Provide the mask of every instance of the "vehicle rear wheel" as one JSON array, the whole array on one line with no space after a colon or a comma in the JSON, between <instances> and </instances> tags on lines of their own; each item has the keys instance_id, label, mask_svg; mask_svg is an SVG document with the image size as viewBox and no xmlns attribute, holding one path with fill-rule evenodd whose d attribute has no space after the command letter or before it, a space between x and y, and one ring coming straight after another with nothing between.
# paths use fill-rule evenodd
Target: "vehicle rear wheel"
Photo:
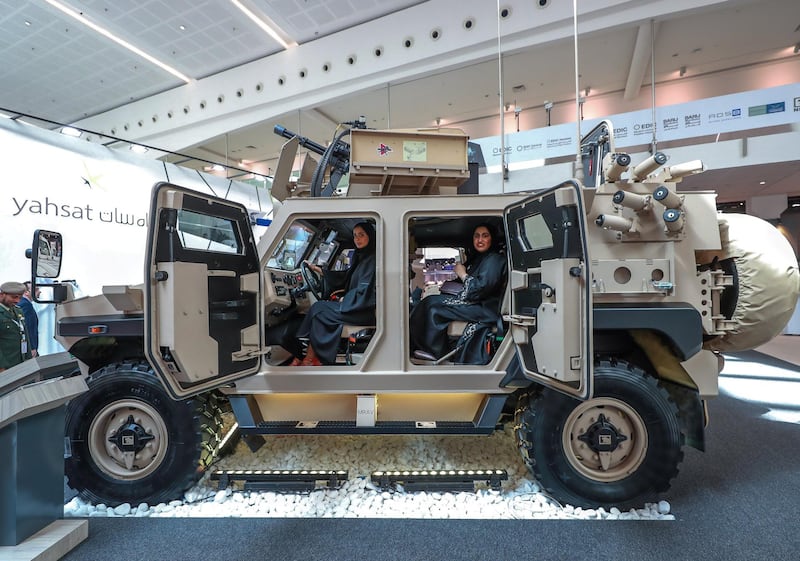
<instances>
[{"instance_id":1,"label":"vehicle rear wheel","mask_svg":"<svg viewBox=\"0 0 800 561\"><path fill-rule=\"evenodd\" d=\"M516 413L517 441L525 463L547 492L560 502L583 507L641 507L647 501L669 488L670 482L678 473L678 465L682 461L684 436L681 431L677 406L657 380L636 366L617 360L604 360L595 365L594 398L583 402L551 389L530 393L521 398Z\"/></svg>"},{"instance_id":2,"label":"vehicle rear wheel","mask_svg":"<svg viewBox=\"0 0 800 561\"><path fill-rule=\"evenodd\" d=\"M153 504L181 498L182 493L194 484L214 459L222 430L222 414L216 397L211 393L181 401L174 401L167 394L146 362L127 362L108 365L92 374L87 381L90 390L68 403L66 414L66 435L71 445L71 455L65 461L65 471L69 484L84 500L114 506L126 502L135 505L142 502Z\"/></svg>"}]
</instances>

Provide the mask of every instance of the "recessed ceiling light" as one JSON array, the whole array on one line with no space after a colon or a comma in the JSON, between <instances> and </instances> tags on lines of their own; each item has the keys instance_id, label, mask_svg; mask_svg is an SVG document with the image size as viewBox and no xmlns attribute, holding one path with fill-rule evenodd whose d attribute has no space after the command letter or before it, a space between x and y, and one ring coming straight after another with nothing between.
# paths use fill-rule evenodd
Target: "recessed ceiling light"
<instances>
[{"instance_id":1,"label":"recessed ceiling light","mask_svg":"<svg viewBox=\"0 0 800 561\"><path fill-rule=\"evenodd\" d=\"M184 31L186 30L186 26L184 25L179 25L179 30Z\"/></svg>"},{"instance_id":2,"label":"recessed ceiling light","mask_svg":"<svg viewBox=\"0 0 800 561\"><path fill-rule=\"evenodd\" d=\"M766 181L763 181L763 180L759 182L759 185L765 185L766 183Z\"/></svg>"},{"instance_id":3,"label":"recessed ceiling light","mask_svg":"<svg viewBox=\"0 0 800 561\"><path fill-rule=\"evenodd\" d=\"M68 136L75 137L80 137L82 133L81 131L76 128L68 126L66 126L61 128L60 132Z\"/></svg>"},{"instance_id":4,"label":"recessed ceiling light","mask_svg":"<svg viewBox=\"0 0 800 561\"><path fill-rule=\"evenodd\" d=\"M32 25L30 21L26 20L25 22L24 20L24 24L29 27Z\"/></svg>"}]
</instances>

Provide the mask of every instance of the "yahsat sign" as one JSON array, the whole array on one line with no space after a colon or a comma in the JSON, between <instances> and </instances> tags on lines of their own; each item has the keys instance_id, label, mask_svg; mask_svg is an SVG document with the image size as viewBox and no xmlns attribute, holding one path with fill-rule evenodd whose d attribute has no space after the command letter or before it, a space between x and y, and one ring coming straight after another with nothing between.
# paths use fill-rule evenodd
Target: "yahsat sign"
<instances>
[{"instance_id":1,"label":"yahsat sign","mask_svg":"<svg viewBox=\"0 0 800 561\"><path fill-rule=\"evenodd\" d=\"M166 181L240 202L252 211L269 212L272 205L266 191L247 184L205 174L106 147L6 119L0 119L0 150L6 163L0 195L0 215L4 232L0 239L0 283L9 280L22 281L30 278L30 262L25 256L25 249L30 248L35 229L55 230L63 234L64 258L60 278L75 280L83 294L99 294L103 285L142 283L144 273L144 255L151 188L158 181ZM42 339L46 341L45 330L49 328L43 320Z\"/></svg>"}]
</instances>

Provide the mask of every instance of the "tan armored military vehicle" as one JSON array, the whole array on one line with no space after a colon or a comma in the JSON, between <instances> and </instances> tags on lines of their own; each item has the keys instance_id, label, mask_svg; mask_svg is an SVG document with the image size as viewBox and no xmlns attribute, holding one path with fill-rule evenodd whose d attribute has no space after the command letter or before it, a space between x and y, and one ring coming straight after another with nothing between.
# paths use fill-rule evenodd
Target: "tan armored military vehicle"
<instances>
[{"instance_id":1,"label":"tan armored military vehicle","mask_svg":"<svg viewBox=\"0 0 800 561\"><path fill-rule=\"evenodd\" d=\"M153 189L144 286L108 286L100 296L74 299L69 285L57 285L57 338L80 362L90 390L68 404L66 433L71 450L65 466L70 485L95 503L158 502L180 497L214 457L221 431L220 410L229 403L243 435L316 434L491 434L502 423L512 423L522 459L541 485L560 502L583 506L640 505L667 490L683 458L682 446L704 447L705 400L717 394L721 351L754 347L780 332L794 309L798 291L797 263L788 244L770 225L751 217L717 215L714 192L679 192L680 177L703 169L699 162L668 167L660 153L635 166L614 148L612 126L604 122L582 140L584 177L551 187L531 184L529 192L494 195L459 195L454 192L467 175L466 137L435 138L406 131L352 131L353 154L337 139L339 152L349 157L350 189L347 196L286 196L262 238L254 239L247 210L241 205L161 182ZM485 364L458 364L452 353L435 361L413 354L408 320L417 295L427 297L452 275L452 261L470 242L474 226L490 223L502 234L508 269L499 320L488 329ZM293 339L287 327L307 313L313 302L328 296L307 262L345 270L352 247L352 225L365 219L374 225L377 240L375 325L344 325L335 366L291 366ZM466 325L455 321L448 328L454 347ZM50 247L61 246L57 233L41 232ZM328 149L322 165L342 168ZM392 162L380 160L381 146L392 149Z\"/></svg>"}]
</instances>

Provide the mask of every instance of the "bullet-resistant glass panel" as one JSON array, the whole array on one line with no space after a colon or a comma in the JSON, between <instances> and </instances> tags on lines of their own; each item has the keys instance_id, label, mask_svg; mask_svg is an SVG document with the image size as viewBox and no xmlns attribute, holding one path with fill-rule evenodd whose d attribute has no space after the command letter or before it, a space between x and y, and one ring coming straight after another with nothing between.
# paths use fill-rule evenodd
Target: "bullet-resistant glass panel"
<instances>
[{"instance_id":1,"label":"bullet-resistant glass panel","mask_svg":"<svg viewBox=\"0 0 800 561\"><path fill-rule=\"evenodd\" d=\"M238 254L243 254L243 249L236 232L236 226L233 221L218 217L205 215L182 209L178 213L178 221L177 226L180 241L184 248L214 252Z\"/></svg>"},{"instance_id":2,"label":"bullet-resistant glass panel","mask_svg":"<svg viewBox=\"0 0 800 561\"><path fill-rule=\"evenodd\" d=\"M553 239L552 234L542 214L533 214L522 219L519 229L521 242L525 251L536 251L553 247Z\"/></svg>"},{"instance_id":3,"label":"bullet-resistant glass panel","mask_svg":"<svg viewBox=\"0 0 800 561\"><path fill-rule=\"evenodd\" d=\"M294 223L290 227L285 236L273 252L268 262L267 266L271 268L278 268L284 270L293 270L298 269L315 234L314 230L309 227L299 223Z\"/></svg>"}]
</instances>

